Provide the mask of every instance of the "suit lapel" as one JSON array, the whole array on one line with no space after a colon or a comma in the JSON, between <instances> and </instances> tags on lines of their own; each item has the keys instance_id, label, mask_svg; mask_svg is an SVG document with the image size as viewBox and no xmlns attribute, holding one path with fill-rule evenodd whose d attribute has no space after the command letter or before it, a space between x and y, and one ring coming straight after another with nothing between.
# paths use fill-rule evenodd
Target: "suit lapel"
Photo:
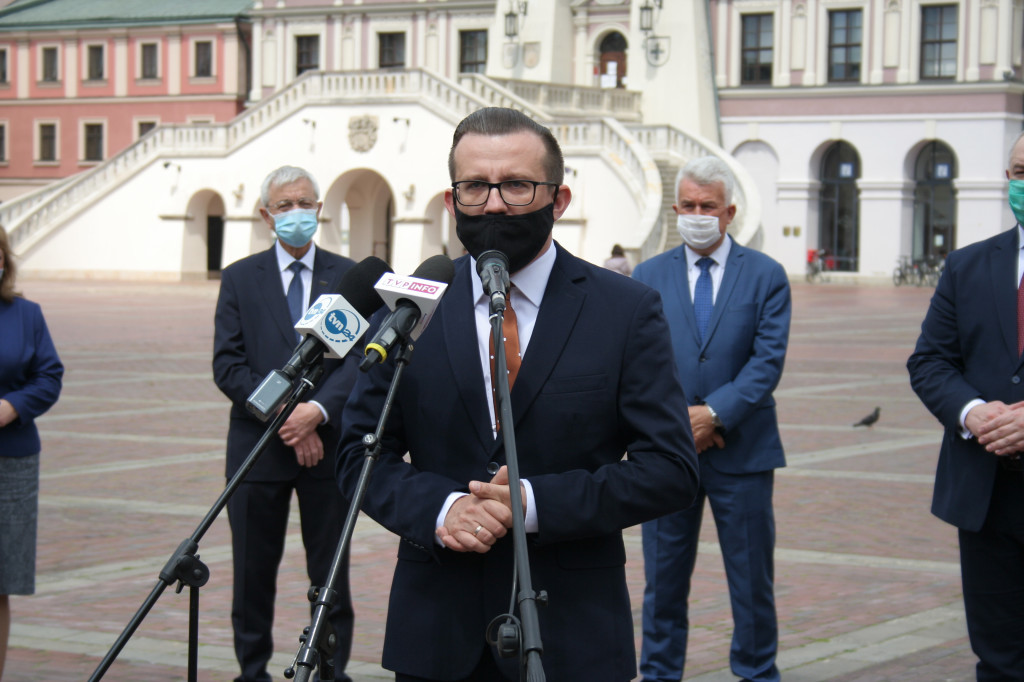
<instances>
[{"instance_id":1,"label":"suit lapel","mask_svg":"<svg viewBox=\"0 0 1024 682\"><path fill-rule=\"evenodd\" d=\"M679 307L682 312L686 322L685 327L691 331L694 344L698 348L702 345L697 325L692 297L690 293L688 264L685 252L685 246L678 246L673 257L676 263L671 272L676 289L676 294L679 301Z\"/></svg>"},{"instance_id":2,"label":"suit lapel","mask_svg":"<svg viewBox=\"0 0 1024 682\"><path fill-rule=\"evenodd\" d=\"M487 404L489 397L484 390L482 369L480 365L477 337L469 257L456 260L456 273L451 285L445 294L443 303L435 314L441 318L432 320L431 324L441 324L449 362L458 393L482 446L488 451L494 446Z\"/></svg>"},{"instance_id":3,"label":"suit lapel","mask_svg":"<svg viewBox=\"0 0 1024 682\"><path fill-rule=\"evenodd\" d=\"M278 269L275 249L273 245L264 255L257 264L258 276L257 286L263 301L268 310L269 315L289 346L295 345L295 337L294 323L290 321L290 313L282 286L281 275Z\"/></svg>"},{"instance_id":4,"label":"suit lapel","mask_svg":"<svg viewBox=\"0 0 1024 682\"><path fill-rule=\"evenodd\" d=\"M709 321L704 346L710 341L727 305L730 298L733 293L740 278L744 263L744 249L737 244L733 242L726 262L722 280L713 308L712 315Z\"/></svg>"},{"instance_id":5,"label":"suit lapel","mask_svg":"<svg viewBox=\"0 0 1024 682\"><path fill-rule=\"evenodd\" d=\"M317 248L314 255L314 259L313 272L309 304L311 304L320 296L326 294L338 293L339 292L330 290L336 275L334 263L330 262L323 254L321 249Z\"/></svg>"},{"instance_id":6,"label":"suit lapel","mask_svg":"<svg viewBox=\"0 0 1024 682\"><path fill-rule=\"evenodd\" d=\"M1018 251L1017 228L1006 232L1007 238L998 240L994 243L995 247L990 253L990 265L989 269L997 315L1007 349L1010 355L1019 359L1017 351L1017 284L1016 280Z\"/></svg>"},{"instance_id":7,"label":"suit lapel","mask_svg":"<svg viewBox=\"0 0 1024 682\"><path fill-rule=\"evenodd\" d=\"M553 370L567 343L586 298L586 290L581 286L586 276L573 257L556 244L557 256L544 295L532 336L511 394L514 420L518 423L534 401Z\"/></svg>"}]
</instances>

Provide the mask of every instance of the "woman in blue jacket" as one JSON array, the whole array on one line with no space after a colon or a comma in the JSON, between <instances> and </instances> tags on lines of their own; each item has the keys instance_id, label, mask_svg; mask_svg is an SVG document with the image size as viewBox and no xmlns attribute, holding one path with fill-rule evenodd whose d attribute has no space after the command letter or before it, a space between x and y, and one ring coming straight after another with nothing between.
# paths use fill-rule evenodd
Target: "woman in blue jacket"
<instances>
[{"instance_id":1,"label":"woman in blue jacket","mask_svg":"<svg viewBox=\"0 0 1024 682\"><path fill-rule=\"evenodd\" d=\"M14 290L16 272L6 232L0 227L0 678L2 678L10 626L9 594L33 594L35 590L36 527L38 502L40 439L34 420L52 406L59 397L64 369L48 331L39 305L25 299Z\"/></svg>"}]
</instances>

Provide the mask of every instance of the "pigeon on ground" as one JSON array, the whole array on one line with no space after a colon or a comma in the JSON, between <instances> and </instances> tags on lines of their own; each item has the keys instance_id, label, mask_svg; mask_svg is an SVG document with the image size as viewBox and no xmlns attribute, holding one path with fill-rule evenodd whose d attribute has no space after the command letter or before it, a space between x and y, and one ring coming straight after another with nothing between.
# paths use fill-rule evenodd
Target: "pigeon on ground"
<instances>
[{"instance_id":1,"label":"pigeon on ground","mask_svg":"<svg viewBox=\"0 0 1024 682\"><path fill-rule=\"evenodd\" d=\"M879 420L880 412L880 407L876 406L873 412L862 419L857 423L853 424L854 427L863 426L869 427Z\"/></svg>"}]
</instances>

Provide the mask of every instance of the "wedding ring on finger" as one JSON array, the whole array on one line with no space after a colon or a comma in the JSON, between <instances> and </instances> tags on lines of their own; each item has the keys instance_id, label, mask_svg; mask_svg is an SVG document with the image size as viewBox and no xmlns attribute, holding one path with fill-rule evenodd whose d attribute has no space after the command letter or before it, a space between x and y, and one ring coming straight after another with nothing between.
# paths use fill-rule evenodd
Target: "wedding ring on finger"
<instances>
[{"instance_id":1,"label":"wedding ring on finger","mask_svg":"<svg viewBox=\"0 0 1024 682\"><path fill-rule=\"evenodd\" d=\"M476 537L483 528L483 525L476 525L478 526L474 529L473 534Z\"/></svg>"}]
</instances>

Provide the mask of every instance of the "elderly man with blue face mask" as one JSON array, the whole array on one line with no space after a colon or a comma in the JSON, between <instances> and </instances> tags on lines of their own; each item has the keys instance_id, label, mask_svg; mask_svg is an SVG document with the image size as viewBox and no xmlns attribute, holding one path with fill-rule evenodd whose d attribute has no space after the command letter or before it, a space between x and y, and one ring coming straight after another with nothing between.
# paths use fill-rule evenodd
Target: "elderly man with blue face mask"
<instances>
[{"instance_id":1,"label":"elderly man with blue face mask","mask_svg":"<svg viewBox=\"0 0 1024 682\"><path fill-rule=\"evenodd\" d=\"M340 433L341 411L356 377L354 353L348 361L324 360L324 377L291 414L228 502L234 563L234 588L232 612L236 653L241 669L240 682L270 681L266 666L273 652L272 631L276 576L283 553L290 501L294 490L298 498L308 575L313 586L325 586L348 505L333 482L334 460ZM316 180L302 168L285 166L270 173L262 184L260 215L278 239L271 248L238 261L224 269L216 312L213 369L216 384L233 401L228 435L226 475L229 479L236 473L267 427L246 410L246 399L265 376L288 361L298 340L293 326L313 300L325 293L337 293L340 277L354 264L351 260L318 248L313 242L322 205ZM348 680L344 673L351 645L353 621L346 562L336 588L340 593L329 618L339 638L334 663L338 680Z\"/></svg>"},{"instance_id":2,"label":"elderly man with blue face mask","mask_svg":"<svg viewBox=\"0 0 1024 682\"><path fill-rule=\"evenodd\" d=\"M1011 144L1007 170L1009 204L1018 224L992 237L958 248L949 255L921 329L917 345L907 364L913 390L944 427L933 494L932 513L958 528L964 605L971 648L978 658L977 680L1024 680L1024 456L1024 283L1024 132Z\"/></svg>"}]
</instances>

